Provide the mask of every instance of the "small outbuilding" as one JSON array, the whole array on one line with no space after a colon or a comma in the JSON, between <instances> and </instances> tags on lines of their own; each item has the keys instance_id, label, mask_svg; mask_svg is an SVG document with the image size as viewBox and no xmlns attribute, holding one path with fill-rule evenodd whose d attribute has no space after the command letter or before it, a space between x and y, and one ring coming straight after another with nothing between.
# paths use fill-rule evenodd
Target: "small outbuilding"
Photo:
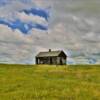
<instances>
[{"instance_id":1,"label":"small outbuilding","mask_svg":"<svg viewBox=\"0 0 100 100\"><path fill-rule=\"evenodd\" d=\"M51 50L50 48L48 52L41 52L37 54L35 60L36 60L36 64L45 64L58 65L66 65L67 60L67 56L64 52L64 51L61 50L57 51L51 51Z\"/></svg>"}]
</instances>

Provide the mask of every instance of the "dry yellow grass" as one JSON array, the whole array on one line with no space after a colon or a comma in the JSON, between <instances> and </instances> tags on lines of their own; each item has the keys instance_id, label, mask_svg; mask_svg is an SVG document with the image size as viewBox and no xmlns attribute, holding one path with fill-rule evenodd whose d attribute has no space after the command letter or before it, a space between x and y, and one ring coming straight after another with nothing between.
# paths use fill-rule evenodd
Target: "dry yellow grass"
<instances>
[{"instance_id":1,"label":"dry yellow grass","mask_svg":"<svg viewBox=\"0 0 100 100\"><path fill-rule=\"evenodd\" d=\"M0 100L100 100L100 68L98 64L98 66L94 65L91 66L87 65L81 66L83 65L69 66L58 66L42 65L36 66L38 65L31 66L33 65L0 65Z\"/></svg>"}]
</instances>

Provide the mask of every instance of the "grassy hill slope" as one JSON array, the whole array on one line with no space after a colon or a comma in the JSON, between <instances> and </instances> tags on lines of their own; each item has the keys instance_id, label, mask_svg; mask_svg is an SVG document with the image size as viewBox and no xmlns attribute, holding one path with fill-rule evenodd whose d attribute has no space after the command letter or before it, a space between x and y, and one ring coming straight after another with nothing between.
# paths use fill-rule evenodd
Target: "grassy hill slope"
<instances>
[{"instance_id":1,"label":"grassy hill slope","mask_svg":"<svg viewBox=\"0 0 100 100\"><path fill-rule=\"evenodd\" d=\"M0 100L100 100L100 67L95 65L90 66L86 65L82 66L83 65L69 66L57 66L41 65L37 66L37 65L14 65L0 65Z\"/></svg>"}]
</instances>

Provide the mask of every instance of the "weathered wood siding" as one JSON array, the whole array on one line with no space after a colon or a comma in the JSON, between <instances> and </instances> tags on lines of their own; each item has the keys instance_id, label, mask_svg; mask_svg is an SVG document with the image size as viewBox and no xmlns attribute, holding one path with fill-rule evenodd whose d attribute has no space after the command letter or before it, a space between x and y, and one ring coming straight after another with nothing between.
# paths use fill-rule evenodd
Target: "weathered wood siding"
<instances>
[{"instance_id":1,"label":"weathered wood siding","mask_svg":"<svg viewBox=\"0 0 100 100\"><path fill-rule=\"evenodd\" d=\"M67 60L67 56L63 53L65 52L61 52L60 55L52 57L53 56L47 57L36 57L36 64L45 64L58 65L65 65Z\"/></svg>"}]
</instances>

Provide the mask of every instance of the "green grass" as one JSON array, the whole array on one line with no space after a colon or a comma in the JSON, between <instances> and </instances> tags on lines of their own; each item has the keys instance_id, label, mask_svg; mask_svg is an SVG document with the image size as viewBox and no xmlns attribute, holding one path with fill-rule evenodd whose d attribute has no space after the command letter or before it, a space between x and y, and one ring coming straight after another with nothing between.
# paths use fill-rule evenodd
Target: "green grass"
<instances>
[{"instance_id":1,"label":"green grass","mask_svg":"<svg viewBox=\"0 0 100 100\"><path fill-rule=\"evenodd\" d=\"M27 65L0 65L0 100L100 100L100 68L98 64L98 66L94 65L91 66L87 65L65 66L58 66L40 65L39 66L35 65L31 66Z\"/></svg>"}]
</instances>

